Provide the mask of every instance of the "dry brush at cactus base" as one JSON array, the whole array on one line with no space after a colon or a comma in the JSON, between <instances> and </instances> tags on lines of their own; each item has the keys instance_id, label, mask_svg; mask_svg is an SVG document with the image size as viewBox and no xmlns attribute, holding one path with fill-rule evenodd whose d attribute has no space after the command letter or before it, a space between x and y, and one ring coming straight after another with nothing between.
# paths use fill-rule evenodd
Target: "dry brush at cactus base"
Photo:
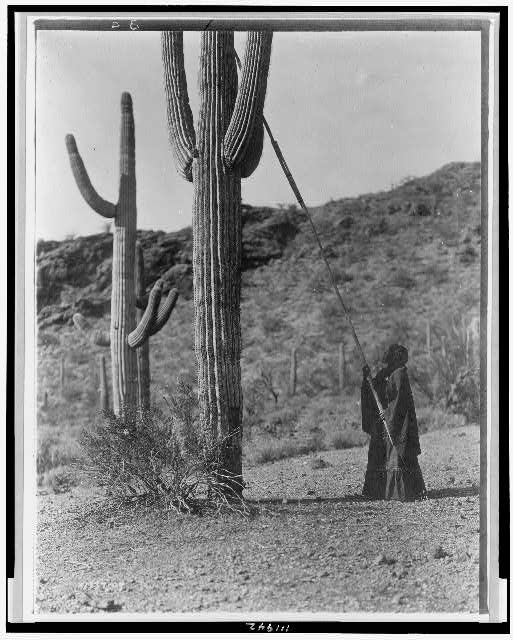
<instances>
[{"instance_id":1,"label":"dry brush at cactus base","mask_svg":"<svg viewBox=\"0 0 513 640\"><path fill-rule=\"evenodd\" d=\"M437 358L443 346L450 357L461 347L454 331L480 314L480 164L452 163L425 177L411 179L389 191L332 201L312 212L368 359L372 361L389 341L398 340L407 345L421 430L460 424L465 419L446 410L442 391L427 387L422 376L429 364L426 360L426 322L430 321L430 349ZM343 447L365 442L359 428L359 401L360 364L304 215L293 206L274 209L242 206L242 298L241 302L244 450L245 464L332 446ZM73 313L82 312L96 328L108 329L111 288L112 238L109 233L57 242L40 240L37 250L38 278L38 369L39 435L48 450L56 451L55 460L66 460L78 451L74 441L80 428L94 421L99 404L98 359L106 351L81 341L72 325ZM158 402L163 388L173 389L179 374L195 384L195 369L192 293L192 236L190 228L173 233L138 231L144 257L147 289L161 276L167 289L176 286L182 296L170 324L152 339L152 397ZM339 344L344 339L346 363L344 389L339 392ZM294 347L297 361L295 394L289 394L291 353ZM66 384L61 396L59 372L62 356L66 363ZM443 371L430 371L429 384L445 380ZM480 341L473 340L472 349L477 353ZM44 393L48 394L48 407L43 409Z\"/></svg>"}]
</instances>

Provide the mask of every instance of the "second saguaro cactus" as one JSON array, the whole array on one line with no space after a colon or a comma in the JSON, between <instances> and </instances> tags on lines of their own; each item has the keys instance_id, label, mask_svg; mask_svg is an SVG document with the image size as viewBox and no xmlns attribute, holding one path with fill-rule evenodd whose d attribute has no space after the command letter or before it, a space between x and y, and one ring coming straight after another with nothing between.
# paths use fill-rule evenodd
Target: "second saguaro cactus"
<instances>
[{"instance_id":1,"label":"second saguaro cactus","mask_svg":"<svg viewBox=\"0 0 513 640\"><path fill-rule=\"evenodd\" d=\"M232 479L231 486L238 494L242 489L242 421L240 301L241 283L241 178L249 177L259 163L263 144L263 107L266 90L273 32L252 32L248 34L240 85L237 74L233 32L212 30L202 32L199 73L200 107L197 132L195 133L188 95L183 52L183 31L166 32L162 33L162 54L170 141L179 173L194 184L193 227L193 268L195 327L195 349L198 367L199 396L202 420L207 434L214 442L221 443L220 464Z\"/></svg>"},{"instance_id":2,"label":"second saguaro cactus","mask_svg":"<svg viewBox=\"0 0 513 640\"><path fill-rule=\"evenodd\" d=\"M136 301L134 275L136 231L137 227L135 158L135 130L131 94L124 92L121 99L120 169L119 198L117 204L111 203L100 197L92 185L79 152L73 135L66 135L66 144L73 174L78 187L86 202L100 215L114 220L113 239L111 314L110 336L113 402L114 411L118 416L124 405L134 405L137 401L137 367L136 354L128 345L127 336L135 328L135 307Z\"/></svg>"},{"instance_id":3,"label":"second saguaro cactus","mask_svg":"<svg viewBox=\"0 0 513 640\"><path fill-rule=\"evenodd\" d=\"M136 247L136 265L137 327L128 337L129 347L136 348L138 375L138 406L143 409L150 408L150 368L149 337L161 330L171 315L179 295L177 289L171 289L164 303L159 306L162 293L162 280L157 281L148 297L146 299L144 260L142 246L138 241Z\"/></svg>"}]
</instances>

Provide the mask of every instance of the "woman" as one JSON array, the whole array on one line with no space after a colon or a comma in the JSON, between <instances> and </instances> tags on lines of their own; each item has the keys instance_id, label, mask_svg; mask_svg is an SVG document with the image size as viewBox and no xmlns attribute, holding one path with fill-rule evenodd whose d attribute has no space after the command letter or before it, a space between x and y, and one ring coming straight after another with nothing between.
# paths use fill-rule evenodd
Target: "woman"
<instances>
[{"instance_id":1,"label":"woman","mask_svg":"<svg viewBox=\"0 0 513 640\"><path fill-rule=\"evenodd\" d=\"M383 423L368 381L371 372L368 367L364 367L361 393L362 429L371 436L368 455L368 462L363 491L363 495L370 498L404 500L425 497L426 490L417 457L421 453L415 408L406 366L408 359L407 348L393 343L383 357L384 368L380 370L372 382L383 408L383 416L386 421L393 445Z\"/></svg>"}]
</instances>

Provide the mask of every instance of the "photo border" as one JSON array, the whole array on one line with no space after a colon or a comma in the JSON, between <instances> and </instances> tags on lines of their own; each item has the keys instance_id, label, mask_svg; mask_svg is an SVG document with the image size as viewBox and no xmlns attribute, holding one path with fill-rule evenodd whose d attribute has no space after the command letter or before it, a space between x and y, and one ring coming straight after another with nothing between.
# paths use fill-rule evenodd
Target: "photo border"
<instances>
[{"instance_id":1,"label":"photo border","mask_svg":"<svg viewBox=\"0 0 513 640\"><path fill-rule=\"evenodd\" d=\"M480 614L502 615L493 609L506 585L498 586L499 566L494 557L498 544L499 467L498 463L499 417L498 352L498 297L499 187L498 91L499 40L497 33L502 8L460 8L420 7L415 9L371 7L372 13L381 15L375 19L368 19L368 9L339 8L335 11L290 10L287 6L270 13L259 7L242 7L236 11L231 7L172 8L172 12L181 14L168 19L146 17L161 12L170 13L170 7L134 7L129 12L101 7L80 7L62 13L59 7L48 8L52 15L32 19L26 11L24 16L16 15L17 38L16 47L19 76L23 65L23 17L32 22L26 31L25 58L27 77L26 86L18 77L17 110L17 168L26 168L27 186L23 185L23 171L18 171L16 186L17 250L16 278L26 296L16 295L15 399L15 419L17 433L23 433L24 449L20 460L20 437L17 438L15 477L16 522L15 537L16 559L20 557L19 501L23 495L23 564L15 563L15 579L10 588L14 597L22 575L23 602L21 620L30 619L28 585L32 584L34 553L35 489L33 493L34 503L27 502L27 490L35 488L35 465L26 463L35 460L35 437L24 425L36 422L35 397L30 398L27 389L35 389L34 353L36 324L35 309L35 235L27 221L27 211L35 215L34 178L30 173L30 165L35 169L34 145L26 145L27 157L23 159L23 138L35 140L35 119L30 117L30 107L35 96L23 95L25 86L29 88L35 81L35 51L32 47L31 31L55 29L112 30L112 20L122 21L120 30L130 30L130 20L136 19L139 26L144 22L145 30L162 30L162 25L201 31L208 24L209 28L254 29L264 24L276 31L335 31L416 30L481 31L482 106L481 127L482 138L481 159L482 238L481 269L481 345L487 345L481 348L481 406L488 409L481 416L480 448L481 466L480 519ZM147 619L144 615L93 615L95 622L110 620ZM337 614L336 620L384 619L383 614L347 615ZM112 18L74 17L78 14L107 14ZM161 614L166 621L178 620L184 616ZM86 620L89 616L69 615L66 620ZM433 616L416 613L414 618L428 621ZM497 18L490 37L490 14ZM33 254L28 251L22 261L22 251L31 245ZM405 614L392 614L394 620L405 619ZM44 7L37 7L37 17L48 10ZM248 620L248 614L242 613L236 620ZM74 15L72 19L63 18L61 13ZM208 17L221 12L222 19ZM25 319L25 326L20 329L20 317ZM327 620L324 611L317 621ZM271 22L261 14L273 16ZM489 569L495 573L488 581ZM396 17L405 14L414 18ZM28 101L23 109L23 97ZM51 620L62 619L56 615Z\"/></svg>"}]
</instances>

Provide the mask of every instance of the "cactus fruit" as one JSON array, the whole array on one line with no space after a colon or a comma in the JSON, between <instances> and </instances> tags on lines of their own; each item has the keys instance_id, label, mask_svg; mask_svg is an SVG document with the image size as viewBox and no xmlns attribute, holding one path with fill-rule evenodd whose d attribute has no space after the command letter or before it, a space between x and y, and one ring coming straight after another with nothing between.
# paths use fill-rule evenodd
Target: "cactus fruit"
<instances>
[{"instance_id":1,"label":"cactus fruit","mask_svg":"<svg viewBox=\"0 0 513 640\"><path fill-rule=\"evenodd\" d=\"M127 336L135 327L135 285L134 276L136 231L137 225L135 163L135 132L131 94L124 92L121 99L120 183L118 204L114 205L99 196L90 181L73 136L66 135L66 143L72 171L79 189L86 202L98 213L104 217L114 219L113 240L111 315L110 340L114 413L119 414L124 405L134 405L137 400L137 367L136 354L128 345Z\"/></svg>"},{"instance_id":2,"label":"cactus fruit","mask_svg":"<svg viewBox=\"0 0 513 640\"><path fill-rule=\"evenodd\" d=\"M201 96L197 135L194 128L187 90L183 53L183 32L175 31L162 33L162 54L170 140L178 172L194 184L193 227L193 269L195 328L195 349L198 367L198 383L202 422L206 432L213 442L222 443L219 463L233 480L229 487L240 494L242 489L242 421L240 301L241 283L241 178L248 177L258 165L263 145L263 107L266 90L273 32L250 32L248 36L239 90L236 66L233 32L212 30L202 32L199 83Z\"/></svg>"},{"instance_id":3,"label":"cactus fruit","mask_svg":"<svg viewBox=\"0 0 513 640\"><path fill-rule=\"evenodd\" d=\"M294 396L296 392L297 378L297 352L296 348L292 348L291 353L290 369L289 390L289 395Z\"/></svg>"}]
</instances>

